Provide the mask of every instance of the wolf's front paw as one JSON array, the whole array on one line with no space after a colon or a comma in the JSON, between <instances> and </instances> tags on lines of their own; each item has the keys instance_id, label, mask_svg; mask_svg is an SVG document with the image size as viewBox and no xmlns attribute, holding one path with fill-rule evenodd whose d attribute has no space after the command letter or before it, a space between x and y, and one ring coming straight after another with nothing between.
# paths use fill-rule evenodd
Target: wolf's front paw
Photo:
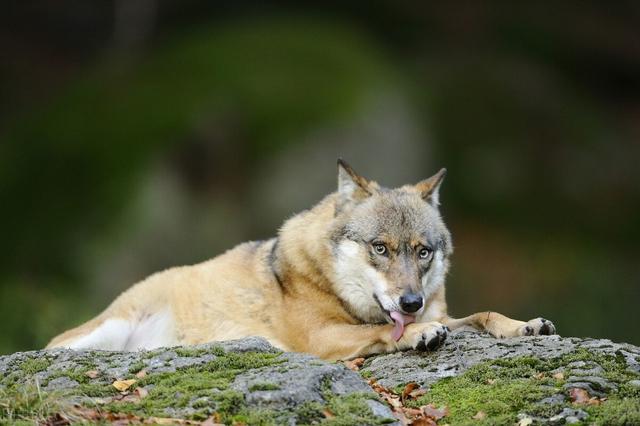
<instances>
[{"instance_id":1,"label":"wolf's front paw","mask_svg":"<svg viewBox=\"0 0 640 426\"><path fill-rule=\"evenodd\" d=\"M543 318L537 318L529 321L519 329L519 336L525 336L548 335L556 334L556 328L552 322Z\"/></svg>"},{"instance_id":2,"label":"wolf's front paw","mask_svg":"<svg viewBox=\"0 0 640 426\"><path fill-rule=\"evenodd\" d=\"M443 344L447 337L448 333L448 328L437 322L432 322L428 323L419 323L407 325L404 338L408 347L414 349L422 351L434 351Z\"/></svg>"}]
</instances>

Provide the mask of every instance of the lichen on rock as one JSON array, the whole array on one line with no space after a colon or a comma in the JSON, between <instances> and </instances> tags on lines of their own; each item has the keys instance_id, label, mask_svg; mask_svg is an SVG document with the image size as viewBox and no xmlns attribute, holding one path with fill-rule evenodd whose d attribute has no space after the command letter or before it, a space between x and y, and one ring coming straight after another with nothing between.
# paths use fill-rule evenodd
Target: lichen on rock
<instances>
[{"instance_id":1,"label":"lichen on rock","mask_svg":"<svg viewBox=\"0 0 640 426\"><path fill-rule=\"evenodd\" d=\"M136 352L82 351L59 350L24 352L0 357L0 423L34 422L54 419L62 423L86 420L97 413L134 422L170 419L195 423L210 419L228 424L312 424L357 425L397 423L390 408L368 387L367 378L400 392L407 383L414 382L427 391L405 401L406 407L447 406L448 412L439 424L621 424L640 424L640 348L607 340L549 337L526 337L500 340L462 330L453 333L443 347L432 353L410 351L369 357L358 372L349 370L341 363L329 363L307 354L281 352L259 337L192 347L167 348Z\"/></svg>"},{"instance_id":2,"label":"lichen on rock","mask_svg":"<svg viewBox=\"0 0 640 426\"><path fill-rule=\"evenodd\" d=\"M0 357L0 422L29 421L43 421L54 414L71 420L80 419L86 414L84 407L99 409L103 413L131 414L135 420L166 418L203 421L211 417L225 423L266 424L297 424L323 421L335 424L382 424L393 420L391 411L381 403L359 375L340 364L324 362L310 355L297 353L283 353L260 338L249 338L241 340L216 343L202 346L134 352L81 351L59 350L26 352ZM136 394L137 389L144 389L143 397ZM123 384L120 391L113 384L117 382Z\"/></svg>"}]
</instances>

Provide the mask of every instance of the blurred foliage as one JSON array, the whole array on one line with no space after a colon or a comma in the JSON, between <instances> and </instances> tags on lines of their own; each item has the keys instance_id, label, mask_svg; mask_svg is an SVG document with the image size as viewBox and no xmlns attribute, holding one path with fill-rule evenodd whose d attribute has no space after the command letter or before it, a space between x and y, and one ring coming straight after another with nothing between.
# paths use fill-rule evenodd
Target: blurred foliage
<instances>
[{"instance_id":1,"label":"blurred foliage","mask_svg":"<svg viewBox=\"0 0 640 426\"><path fill-rule=\"evenodd\" d=\"M4 116L0 122L0 229L3 239L0 255L0 353L43 346L56 332L98 313L120 289L158 268L184 261L197 262L239 242L236 237L263 238L262 229L274 229L284 217L272 218L250 194L270 189L262 196L292 206L303 205L332 189L310 178L312 169L334 174L334 164L322 160L347 152L361 153L350 162L384 184L397 168L408 168L418 181L443 164L450 170L442 195L445 216L453 232L456 251L448 287L451 311L459 315L491 308L516 317L552 317L562 334L601 336L639 343L637 302L640 298L640 275L637 265L640 230L639 122L640 100L640 9L631 1L606 6L594 1L549 6L506 2L439 4L380 2L363 9L357 2L328 3L313 8L285 2L268 7L251 2L223 6L203 1L148 1L146 14L132 16L129 26L152 21L152 31L137 49L114 43L119 8L127 2L106 2L97 9L68 0L54 8L46 2L12 5L0 20L0 43L10 58L0 72ZM414 152L421 167L374 157L373 142L351 140L344 129L362 121L369 135L415 126L423 134L397 148ZM274 177L282 174L302 188L298 199L284 197ZM344 148L335 150L333 139L343 139ZM293 160L310 173L301 175ZM149 260L163 251L162 261Z\"/></svg>"}]
</instances>

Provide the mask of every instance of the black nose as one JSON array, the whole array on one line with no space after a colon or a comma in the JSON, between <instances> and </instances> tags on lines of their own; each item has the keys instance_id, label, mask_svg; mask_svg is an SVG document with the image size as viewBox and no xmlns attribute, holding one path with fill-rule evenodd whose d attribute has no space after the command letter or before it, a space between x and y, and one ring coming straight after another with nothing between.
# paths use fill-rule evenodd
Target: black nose
<instances>
[{"instance_id":1,"label":"black nose","mask_svg":"<svg viewBox=\"0 0 640 426\"><path fill-rule=\"evenodd\" d=\"M421 308L423 304L423 300L421 296L414 293L407 293L400 297L400 306L405 312L412 313L417 311Z\"/></svg>"}]
</instances>

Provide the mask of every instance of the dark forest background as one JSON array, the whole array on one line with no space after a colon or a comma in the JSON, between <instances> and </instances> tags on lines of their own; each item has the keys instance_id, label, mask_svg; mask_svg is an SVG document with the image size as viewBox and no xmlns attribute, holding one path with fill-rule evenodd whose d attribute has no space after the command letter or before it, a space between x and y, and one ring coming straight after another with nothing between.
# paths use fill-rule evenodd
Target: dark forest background
<instances>
[{"instance_id":1,"label":"dark forest background","mask_svg":"<svg viewBox=\"0 0 640 426\"><path fill-rule=\"evenodd\" d=\"M171 266L201 262L244 240L270 238L284 219L314 203L336 187L336 157L344 157L361 173L389 186L419 181L445 165L450 171L442 190L443 213L453 233L456 250L448 286L450 309L456 316L490 308L524 320L541 315L554 320L562 335L604 337L640 344L640 248L640 3L632 1L502 2L325 1L320 3L186 0L41 0L4 2L0 24L0 353L42 347L53 335L98 313L121 291L152 272Z\"/></svg>"}]
</instances>

